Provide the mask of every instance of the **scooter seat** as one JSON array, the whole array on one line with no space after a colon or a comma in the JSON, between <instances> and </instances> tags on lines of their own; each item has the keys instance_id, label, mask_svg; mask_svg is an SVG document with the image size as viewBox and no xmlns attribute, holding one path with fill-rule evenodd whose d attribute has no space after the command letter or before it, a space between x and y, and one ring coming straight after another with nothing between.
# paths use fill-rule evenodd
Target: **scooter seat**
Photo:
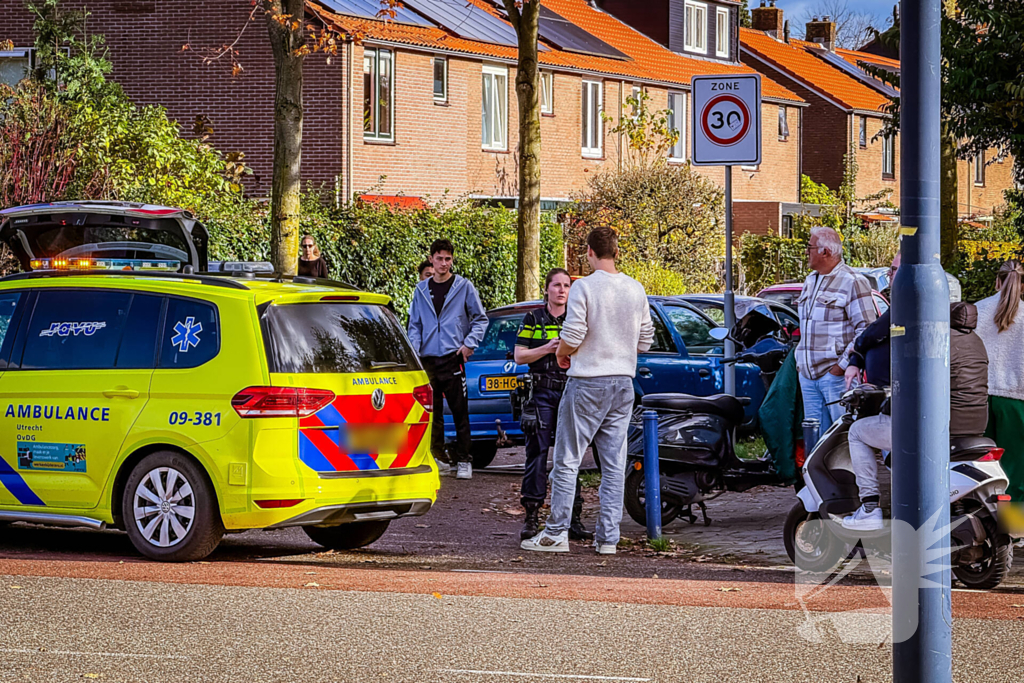
<instances>
[{"instance_id":1,"label":"scooter seat","mask_svg":"<svg viewBox=\"0 0 1024 683\"><path fill-rule=\"evenodd\" d=\"M955 437L950 440L950 462L961 462L978 460L984 456L993 449L997 448L997 444L989 438L977 436L969 436L965 437Z\"/></svg>"},{"instance_id":2,"label":"scooter seat","mask_svg":"<svg viewBox=\"0 0 1024 683\"><path fill-rule=\"evenodd\" d=\"M720 416L735 425L742 423L744 416L743 406L738 398L728 395L717 395L704 397L675 393L663 393L659 394L649 394L642 397L642 406L647 409L685 411L695 413L710 414Z\"/></svg>"}]
</instances>

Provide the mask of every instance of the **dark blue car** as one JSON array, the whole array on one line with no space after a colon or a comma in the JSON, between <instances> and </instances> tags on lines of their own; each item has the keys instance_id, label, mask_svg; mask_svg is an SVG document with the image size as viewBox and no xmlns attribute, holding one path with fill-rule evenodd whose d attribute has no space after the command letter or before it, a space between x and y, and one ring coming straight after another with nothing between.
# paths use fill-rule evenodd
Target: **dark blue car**
<instances>
[{"instance_id":1,"label":"dark blue car","mask_svg":"<svg viewBox=\"0 0 1024 683\"><path fill-rule=\"evenodd\" d=\"M702 396L722 393L724 378L722 363L723 342L713 339L708 332L719 325L693 305L677 297L649 296L656 339L650 350L639 355L634 387L638 397L650 393L675 392ZM474 466L478 468L486 467L493 459L498 448L523 443L523 436L518 423L513 420L510 397L517 376L528 372L528 366L516 364L512 357L517 333L526 313L543 305L539 300L499 308L488 312L490 323L483 342L466 365ZM753 399L746 408L747 426L753 426L765 391L757 366L737 365L737 394ZM446 406L445 421L447 442L455 439L454 425Z\"/></svg>"}]
</instances>

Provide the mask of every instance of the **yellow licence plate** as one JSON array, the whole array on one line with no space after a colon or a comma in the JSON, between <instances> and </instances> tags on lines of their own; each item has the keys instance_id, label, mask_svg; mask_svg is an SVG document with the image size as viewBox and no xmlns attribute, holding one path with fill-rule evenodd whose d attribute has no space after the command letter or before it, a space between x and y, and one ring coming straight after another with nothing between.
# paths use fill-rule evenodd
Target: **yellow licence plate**
<instances>
[{"instance_id":1,"label":"yellow licence plate","mask_svg":"<svg viewBox=\"0 0 1024 683\"><path fill-rule=\"evenodd\" d=\"M515 390L518 384L518 376L505 376L485 377L483 391L511 391Z\"/></svg>"}]
</instances>

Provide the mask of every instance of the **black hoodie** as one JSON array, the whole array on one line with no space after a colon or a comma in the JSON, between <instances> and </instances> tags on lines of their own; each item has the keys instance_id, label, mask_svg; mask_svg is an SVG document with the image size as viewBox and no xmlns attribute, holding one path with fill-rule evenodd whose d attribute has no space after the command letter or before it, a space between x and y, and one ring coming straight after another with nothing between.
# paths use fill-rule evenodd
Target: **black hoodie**
<instances>
[{"instance_id":1,"label":"black hoodie","mask_svg":"<svg viewBox=\"0 0 1024 683\"><path fill-rule=\"evenodd\" d=\"M959 302L951 305L950 318L951 330L950 353L950 436L982 436L986 430L988 418L988 358L984 343L974 331L977 325L978 314L975 305L964 302Z\"/></svg>"}]
</instances>

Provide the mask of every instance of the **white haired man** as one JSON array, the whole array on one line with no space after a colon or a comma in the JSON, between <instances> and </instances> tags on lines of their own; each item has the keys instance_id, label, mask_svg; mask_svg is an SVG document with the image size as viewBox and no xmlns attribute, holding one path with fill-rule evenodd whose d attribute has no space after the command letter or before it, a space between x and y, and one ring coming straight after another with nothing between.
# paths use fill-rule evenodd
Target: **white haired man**
<instances>
[{"instance_id":1,"label":"white haired man","mask_svg":"<svg viewBox=\"0 0 1024 683\"><path fill-rule=\"evenodd\" d=\"M819 420L821 435L842 415L843 410L838 402L845 388L845 374L854 340L876 317L870 284L843 261L841 238L834 229L820 226L811 229L808 247L808 262L812 271L805 281L798 302L801 325L801 337L796 352L805 419Z\"/></svg>"}]
</instances>

